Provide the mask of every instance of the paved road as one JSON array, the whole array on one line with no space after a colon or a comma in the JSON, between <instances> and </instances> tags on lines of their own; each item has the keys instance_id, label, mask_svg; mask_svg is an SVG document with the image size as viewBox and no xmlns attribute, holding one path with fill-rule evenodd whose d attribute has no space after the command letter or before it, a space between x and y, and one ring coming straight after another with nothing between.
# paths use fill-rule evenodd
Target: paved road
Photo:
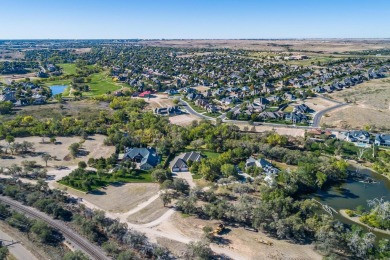
<instances>
[{"instance_id":1,"label":"paved road","mask_svg":"<svg viewBox=\"0 0 390 260\"><path fill-rule=\"evenodd\" d=\"M3 245L7 247L9 251L16 259L21 260L29 259L30 260L38 260L33 254L24 247L21 243L17 241L4 231L0 230L0 240L2 241Z\"/></svg>"},{"instance_id":2,"label":"paved road","mask_svg":"<svg viewBox=\"0 0 390 260\"><path fill-rule=\"evenodd\" d=\"M12 199L0 195L0 200L4 203L9 205L16 210L32 217L43 221L54 228L58 229L74 246L81 250L94 259L100 260L104 260L109 259L100 248L96 246L91 243L85 238L80 235L60 221L52 219L51 217L33 208L22 205L21 203Z\"/></svg>"},{"instance_id":3,"label":"paved road","mask_svg":"<svg viewBox=\"0 0 390 260\"><path fill-rule=\"evenodd\" d=\"M184 100L180 100L181 103L184 107L189 113L205 119L210 120L215 120L215 118L210 117L197 112L185 101Z\"/></svg>"},{"instance_id":4,"label":"paved road","mask_svg":"<svg viewBox=\"0 0 390 260\"><path fill-rule=\"evenodd\" d=\"M319 112L315 114L313 118L313 122L311 126L299 126L282 124L268 123L264 123L254 122L253 125L255 126L259 126L263 125L268 126L286 128L294 128L309 129L321 127L320 126L321 117L326 113L344 106L348 105L348 103L340 103L338 102L322 96L320 97L322 98L339 104L332 107L330 107ZM202 118L209 120L215 121L215 118L209 117L204 115L197 112L186 102L182 100L181 101L182 104L189 113ZM225 119L227 114L223 114L225 115L224 117L220 116L223 122L227 123L238 124L246 124L249 122L247 121L233 120L229 120Z\"/></svg>"},{"instance_id":5,"label":"paved road","mask_svg":"<svg viewBox=\"0 0 390 260\"><path fill-rule=\"evenodd\" d=\"M340 103L332 107L330 107L320 111L314 115L313 120L312 127L319 127L320 125L321 117L326 113L339 108L344 106L349 105L346 103Z\"/></svg>"}]
</instances>

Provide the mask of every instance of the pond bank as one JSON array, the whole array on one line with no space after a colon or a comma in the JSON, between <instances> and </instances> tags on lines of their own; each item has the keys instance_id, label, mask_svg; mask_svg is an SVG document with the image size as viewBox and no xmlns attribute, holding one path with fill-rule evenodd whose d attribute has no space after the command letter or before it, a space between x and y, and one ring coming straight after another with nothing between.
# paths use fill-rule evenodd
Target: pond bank
<instances>
[{"instance_id":1,"label":"pond bank","mask_svg":"<svg viewBox=\"0 0 390 260\"><path fill-rule=\"evenodd\" d=\"M390 230L384 230L372 227L364 223L359 220L359 217L351 217L347 214L345 209L343 209L339 211L341 215L345 218L349 219L350 221L354 222L359 225L364 226L370 230L387 235L390 235Z\"/></svg>"}]
</instances>

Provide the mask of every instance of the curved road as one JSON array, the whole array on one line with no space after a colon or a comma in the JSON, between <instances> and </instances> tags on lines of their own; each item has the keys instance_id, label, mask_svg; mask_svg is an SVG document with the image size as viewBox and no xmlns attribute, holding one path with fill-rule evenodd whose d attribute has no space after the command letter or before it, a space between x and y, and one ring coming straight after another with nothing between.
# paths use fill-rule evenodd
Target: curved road
<instances>
[{"instance_id":1,"label":"curved road","mask_svg":"<svg viewBox=\"0 0 390 260\"><path fill-rule=\"evenodd\" d=\"M62 222L57 220L52 219L51 217L33 208L25 206L19 202L9 198L0 195L0 201L11 206L13 208L20 212L24 213L34 218L39 219L45 222L51 226L57 229L74 245L94 259L105 260L109 259L100 248L96 246L91 243L85 238L81 236L73 230L71 229Z\"/></svg>"},{"instance_id":2,"label":"curved road","mask_svg":"<svg viewBox=\"0 0 390 260\"><path fill-rule=\"evenodd\" d=\"M321 117L326 113L341 107L348 105L347 103L341 103L331 107L330 107L320 111L314 115L313 120L312 127L319 127L320 125Z\"/></svg>"},{"instance_id":3,"label":"curved road","mask_svg":"<svg viewBox=\"0 0 390 260\"><path fill-rule=\"evenodd\" d=\"M257 126L262 125L287 128L299 128L308 129L321 127L320 126L321 117L326 113L344 106L348 105L348 103L340 103L338 102L322 96L320 96L321 98L337 103L337 105L330 107L320 111L313 116L313 122L311 126L295 126L282 124L268 123L263 123L255 122L253 125ZM215 121L217 119L210 117L206 116L197 112L185 101L181 99L180 101L181 103L190 114L200 117L204 119ZM219 117L223 120L222 121L227 123L242 124L248 123L247 121L231 120L227 120L223 115Z\"/></svg>"}]
</instances>

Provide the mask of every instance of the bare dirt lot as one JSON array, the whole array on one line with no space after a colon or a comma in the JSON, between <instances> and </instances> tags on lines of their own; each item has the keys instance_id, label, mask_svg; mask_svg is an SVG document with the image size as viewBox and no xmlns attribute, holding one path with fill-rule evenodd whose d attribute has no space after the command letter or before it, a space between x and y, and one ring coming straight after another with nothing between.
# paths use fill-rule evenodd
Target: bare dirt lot
<instances>
[{"instance_id":1,"label":"bare dirt lot","mask_svg":"<svg viewBox=\"0 0 390 260\"><path fill-rule=\"evenodd\" d=\"M337 100L344 102L344 99L349 99L347 100L354 103L349 106L341 108L333 111L329 113L322 118L321 122L332 126L344 128L349 127L361 129L364 125L374 125L378 128L382 128L383 130L390 129L390 79L386 78L384 79L380 79L372 80L345 90L330 94L331 97Z\"/></svg>"},{"instance_id":2,"label":"bare dirt lot","mask_svg":"<svg viewBox=\"0 0 390 260\"><path fill-rule=\"evenodd\" d=\"M240 227L227 227L225 233L220 237L223 243L218 244L222 247L241 255L245 259L323 259L320 255L314 251L312 246L308 245L298 245L290 243L287 241L273 239L260 232L257 233L245 230ZM180 213L175 213L168 222L163 223L157 227L158 230L174 232L178 232L183 235L197 239L201 239L203 233L202 228L206 226L215 227L219 221L211 221L198 219L194 217L182 217ZM272 242L274 246L265 245L258 242L254 239L261 239Z\"/></svg>"},{"instance_id":3,"label":"bare dirt lot","mask_svg":"<svg viewBox=\"0 0 390 260\"><path fill-rule=\"evenodd\" d=\"M209 88L210 90L210 87L204 86L195 86L197 87L192 87L195 89L199 91L200 92L204 92L208 90Z\"/></svg>"},{"instance_id":4,"label":"bare dirt lot","mask_svg":"<svg viewBox=\"0 0 390 260\"><path fill-rule=\"evenodd\" d=\"M353 87L329 94L332 98L344 102L346 98L350 101L355 102L363 107L366 107L375 109L390 110L390 78L384 78L382 79L377 79L368 81Z\"/></svg>"},{"instance_id":5,"label":"bare dirt lot","mask_svg":"<svg viewBox=\"0 0 390 260\"><path fill-rule=\"evenodd\" d=\"M15 141L20 143L24 141L32 142L34 145L34 152L29 154L21 155L12 155L13 159L1 159L0 166L6 167L15 164L20 164L23 160L35 161L39 164L46 165L40 156L44 153L48 153L52 156L56 156L58 160L52 160L48 162L49 169L54 166L74 166L80 161L87 161L87 159L91 157L96 158L104 157L106 158L112 155L115 151L115 147L111 146L104 146L103 141L106 137L102 135L95 135L87 139L82 145L82 150L79 156L76 159L70 158L68 149L71 144L80 142L81 138L79 137L57 137L56 139L58 144L50 144L48 138L44 139L46 143L42 144L42 137L36 137L15 138ZM3 139L0 143L1 146L6 146L6 143Z\"/></svg>"},{"instance_id":6,"label":"bare dirt lot","mask_svg":"<svg viewBox=\"0 0 390 260\"><path fill-rule=\"evenodd\" d=\"M147 108L153 109L156 108L168 107L173 106L173 99L169 98L170 97L166 94L153 94L151 98L150 99L146 98L141 98L144 99L148 104Z\"/></svg>"},{"instance_id":7,"label":"bare dirt lot","mask_svg":"<svg viewBox=\"0 0 390 260\"><path fill-rule=\"evenodd\" d=\"M308 107L316 112L318 112L327 108L337 105L337 103L332 101L327 100L320 97L316 97L312 98L309 98L307 99L303 102L297 102L297 104L301 104L303 103L307 105Z\"/></svg>"},{"instance_id":8,"label":"bare dirt lot","mask_svg":"<svg viewBox=\"0 0 390 260\"><path fill-rule=\"evenodd\" d=\"M376 128L389 131L390 129L390 110L380 110L369 108L365 108L358 105L356 106L350 106L341 108L333 111L329 113L325 116L321 118L321 124L325 123L327 125L336 128L349 129L347 128L362 129L366 125L375 126Z\"/></svg>"},{"instance_id":9,"label":"bare dirt lot","mask_svg":"<svg viewBox=\"0 0 390 260\"><path fill-rule=\"evenodd\" d=\"M170 122L170 123L182 126L186 126L191 124L193 120L201 120L197 116L189 114L184 114L175 116L169 118Z\"/></svg>"},{"instance_id":10,"label":"bare dirt lot","mask_svg":"<svg viewBox=\"0 0 390 260\"><path fill-rule=\"evenodd\" d=\"M159 184L143 183L127 183L129 184L115 185L110 185L105 189L101 189L91 194L87 194L71 189L68 190L69 193L82 198L92 203L98 207L109 212L116 213L123 213L128 211L134 208L139 204L146 201L153 196L156 195L159 190Z\"/></svg>"},{"instance_id":11,"label":"bare dirt lot","mask_svg":"<svg viewBox=\"0 0 390 260\"><path fill-rule=\"evenodd\" d=\"M255 126L255 131L257 132L261 132L274 131L279 134L282 135L289 135L294 137L298 137L299 136L303 137L305 133L305 129L289 127L276 127L264 125L259 125L261 126ZM244 122L241 124L235 124L242 130L246 129L244 128L246 127L251 131L253 127L252 125L249 125L249 123Z\"/></svg>"},{"instance_id":12,"label":"bare dirt lot","mask_svg":"<svg viewBox=\"0 0 390 260\"><path fill-rule=\"evenodd\" d=\"M143 224L151 222L157 219L170 209L164 206L161 199L158 198L146 207L135 213L131 215L127 218L128 221L135 224Z\"/></svg>"}]
</instances>

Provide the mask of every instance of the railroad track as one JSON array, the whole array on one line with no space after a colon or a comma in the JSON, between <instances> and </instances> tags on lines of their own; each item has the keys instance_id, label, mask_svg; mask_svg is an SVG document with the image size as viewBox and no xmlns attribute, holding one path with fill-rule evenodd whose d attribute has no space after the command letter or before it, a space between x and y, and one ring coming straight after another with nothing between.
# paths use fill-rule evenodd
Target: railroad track
<instances>
[{"instance_id":1,"label":"railroad track","mask_svg":"<svg viewBox=\"0 0 390 260\"><path fill-rule=\"evenodd\" d=\"M91 259L102 260L106 260L111 259L106 256L102 250L98 247L89 242L88 240L77 233L59 221L53 219L49 216L32 208L22 205L21 203L9 198L0 195L0 200L4 203L9 205L18 211L30 216L41 220L45 222L54 228L58 229L66 238L74 244L91 257Z\"/></svg>"}]
</instances>

